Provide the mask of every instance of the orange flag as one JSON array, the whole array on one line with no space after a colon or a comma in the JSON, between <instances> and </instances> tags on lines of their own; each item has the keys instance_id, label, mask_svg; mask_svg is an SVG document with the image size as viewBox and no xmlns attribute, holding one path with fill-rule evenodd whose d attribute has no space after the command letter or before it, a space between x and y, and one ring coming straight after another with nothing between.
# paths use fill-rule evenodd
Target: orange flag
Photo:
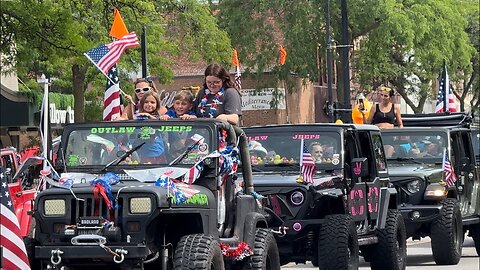
<instances>
[{"instance_id":1,"label":"orange flag","mask_svg":"<svg viewBox=\"0 0 480 270\"><path fill-rule=\"evenodd\" d=\"M280 56L279 61L280 65L284 65L286 61L287 55L287 51L282 47L284 46L280 46Z\"/></svg>"},{"instance_id":2,"label":"orange flag","mask_svg":"<svg viewBox=\"0 0 480 270\"><path fill-rule=\"evenodd\" d=\"M121 38L129 33L125 24L117 8L115 8L114 11L114 18L113 22L109 35L118 39L122 39Z\"/></svg>"},{"instance_id":3,"label":"orange flag","mask_svg":"<svg viewBox=\"0 0 480 270\"><path fill-rule=\"evenodd\" d=\"M239 59L238 58L238 54L236 49L234 49L232 56L232 62L234 66L239 67L240 67Z\"/></svg>"}]
</instances>

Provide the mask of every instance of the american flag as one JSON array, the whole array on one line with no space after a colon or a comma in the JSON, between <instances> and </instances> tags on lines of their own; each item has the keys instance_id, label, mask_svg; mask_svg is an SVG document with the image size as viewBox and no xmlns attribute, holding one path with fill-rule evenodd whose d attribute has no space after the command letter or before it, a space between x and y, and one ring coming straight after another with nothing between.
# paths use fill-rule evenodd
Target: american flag
<instances>
[{"instance_id":1,"label":"american flag","mask_svg":"<svg viewBox=\"0 0 480 270\"><path fill-rule=\"evenodd\" d=\"M131 32L120 39L108 44L99 46L84 53L85 56L94 64L105 74L109 73L108 72L119 60L124 51L129 48L133 48L139 46L138 38L135 33L136 32Z\"/></svg>"},{"instance_id":2,"label":"american flag","mask_svg":"<svg viewBox=\"0 0 480 270\"><path fill-rule=\"evenodd\" d=\"M20 236L20 229L19 222L15 213L11 197L3 170L3 168L0 168L0 235L3 265L2 264L3 269L30 269L27 253L23 240Z\"/></svg>"},{"instance_id":3,"label":"american flag","mask_svg":"<svg viewBox=\"0 0 480 270\"><path fill-rule=\"evenodd\" d=\"M193 184L194 182L199 176L203 169L203 161L196 163L195 165L190 168L184 176L184 182L188 184Z\"/></svg>"},{"instance_id":4,"label":"american flag","mask_svg":"<svg viewBox=\"0 0 480 270\"><path fill-rule=\"evenodd\" d=\"M309 183L313 183L313 176L316 170L316 166L314 162L313 158L307 147L304 143L304 142L303 138L301 142L302 146L301 156L300 159L301 173L304 181Z\"/></svg>"},{"instance_id":5,"label":"american flag","mask_svg":"<svg viewBox=\"0 0 480 270\"><path fill-rule=\"evenodd\" d=\"M454 169L450 161L448 155L448 153L445 148L443 158L442 167L444 172L445 180L447 184L447 186L454 186L457 180L456 176L454 172Z\"/></svg>"},{"instance_id":6,"label":"american flag","mask_svg":"<svg viewBox=\"0 0 480 270\"><path fill-rule=\"evenodd\" d=\"M242 87L241 82L241 75L240 68L238 67L236 67L235 82L235 86L239 91Z\"/></svg>"},{"instance_id":7,"label":"american flag","mask_svg":"<svg viewBox=\"0 0 480 270\"><path fill-rule=\"evenodd\" d=\"M109 71L107 75L109 79L107 81L106 85L106 89L104 97L104 101L103 120L108 121L114 120L120 116L121 112L120 91L118 74L117 69L115 64Z\"/></svg>"},{"instance_id":8,"label":"american flag","mask_svg":"<svg viewBox=\"0 0 480 270\"><path fill-rule=\"evenodd\" d=\"M442 113L446 111L453 112L456 112L455 102L455 98L452 90L450 86L449 76L448 75L446 66L444 64L444 67L441 75L439 81L439 87L438 91L436 104L435 113ZM446 110L445 109L446 106Z\"/></svg>"}]
</instances>

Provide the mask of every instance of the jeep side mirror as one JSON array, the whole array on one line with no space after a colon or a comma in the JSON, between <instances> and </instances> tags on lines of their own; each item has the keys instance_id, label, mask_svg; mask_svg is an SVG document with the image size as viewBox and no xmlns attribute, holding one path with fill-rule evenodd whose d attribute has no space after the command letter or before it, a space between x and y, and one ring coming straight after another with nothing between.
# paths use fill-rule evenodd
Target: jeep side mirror
<instances>
[{"instance_id":1,"label":"jeep side mirror","mask_svg":"<svg viewBox=\"0 0 480 270\"><path fill-rule=\"evenodd\" d=\"M368 175L368 159L366 158L353 158L350 165L352 178L357 179L360 177L363 177Z\"/></svg>"}]
</instances>

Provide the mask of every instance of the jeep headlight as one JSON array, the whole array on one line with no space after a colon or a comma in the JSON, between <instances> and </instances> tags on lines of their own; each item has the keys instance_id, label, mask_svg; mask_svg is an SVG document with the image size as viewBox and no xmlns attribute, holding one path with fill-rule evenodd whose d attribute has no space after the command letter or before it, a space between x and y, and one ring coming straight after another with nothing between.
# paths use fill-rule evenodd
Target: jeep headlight
<instances>
[{"instance_id":1,"label":"jeep headlight","mask_svg":"<svg viewBox=\"0 0 480 270\"><path fill-rule=\"evenodd\" d=\"M130 201L129 205L130 213L133 214L148 214L151 212L152 204L151 198L147 197L138 197L136 198L131 198Z\"/></svg>"},{"instance_id":2,"label":"jeep headlight","mask_svg":"<svg viewBox=\"0 0 480 270\"><path fill-rule=\"evenodd\" d=\"M428 185L426 189L424 194L424 198L427 200L439 200L444 199L448 192L445 187L446 186L437 183L433 183L433 184Z\"/></svg>"},{"instance_id":3,"label":"jeep headlight","mask_svg":"<svg viewBox=\"0 0 480 270\"><path fill-rule=\"evenodd\" d=\"M48 199L44 201L44 212L45 216L62 216L66 214L66 204L64 199Z\"/></svg>"},{"instance_id":4,"label":"jeep headlight","mask_svg":"<svg viewBox=\"0 0 480 270\"><path fill-rule=\"evenodd\" d=\"M411 193L415 193L419 191L420 191L421 184L419 180L415 180L410 182L407 184L407 190Z\"/></svg>"}]
</instances>

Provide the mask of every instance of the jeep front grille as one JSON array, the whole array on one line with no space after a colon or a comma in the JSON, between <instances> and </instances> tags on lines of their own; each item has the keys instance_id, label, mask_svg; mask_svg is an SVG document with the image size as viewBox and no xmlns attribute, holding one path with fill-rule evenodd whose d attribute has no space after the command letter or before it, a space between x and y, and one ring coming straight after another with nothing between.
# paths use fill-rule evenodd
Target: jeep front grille
<instances>
[{"instance_id":1,"label":"jeep front grille","mask_svg":"<svg viewBox=\"0 0 480 270\"><path fill-rule=\"evenodd\" d=\"M109 210L107 205L103 198L100 196L99 200L96 203L93 194L90 196L80 196L83 200L78 200L73 197L70 201L70 207L71 211L70 218L70 224L76 224L80 217L86 217L101 216L106 219L113 221L117 220L121 220L123 208L124 200L123 198L119 198L117 203L117 207Z\"/></svg>"}]
</instances>

